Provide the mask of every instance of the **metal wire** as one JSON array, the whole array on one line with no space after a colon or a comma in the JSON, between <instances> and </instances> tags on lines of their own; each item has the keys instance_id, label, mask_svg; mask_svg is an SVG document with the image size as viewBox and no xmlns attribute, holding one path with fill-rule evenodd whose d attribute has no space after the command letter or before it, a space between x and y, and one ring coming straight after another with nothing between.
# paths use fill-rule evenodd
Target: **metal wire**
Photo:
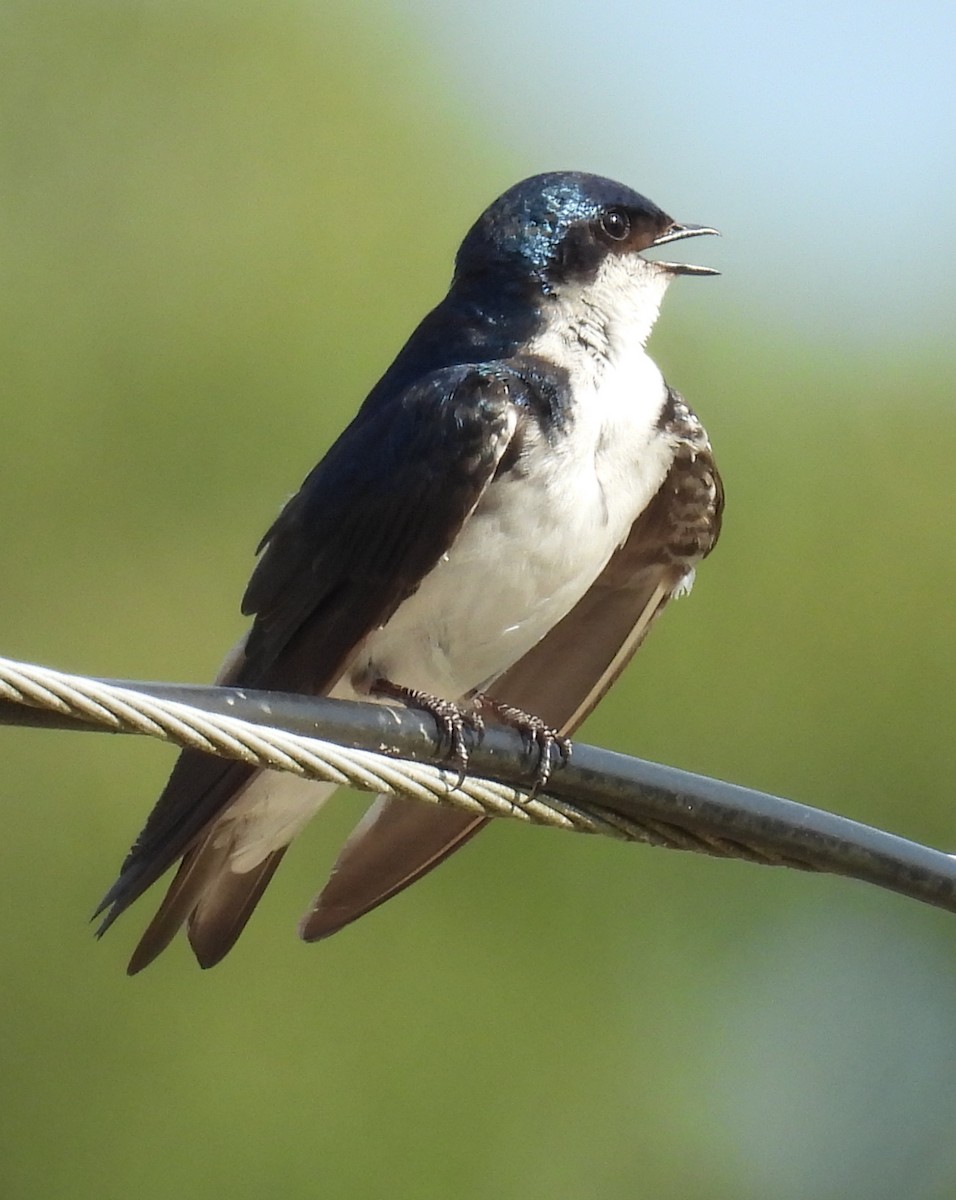
<instances>
[{"instance_id":1,"label":"metal wire","mask_svg":"<svg viewBox=\"0 0 956 1200\"><path fill-rule=\"evenodd\" d=\"M0 658L0 697L19 705L40 709L110 731L142 734L255 765L379 793L400 793L423 801L449 803L471 811L592 832L604 828L601 819L569 811L567 806L553 806L514 787L469 776L425 763L399 760L365 749L341 746L327 740L243 721L235 716L212 712L100 680L66 674L50 669ZM612 824L605 832L615 834Z\"/></svg>"},{"instance_id":2,"label":"metal wire","mask_svg":"<svg viewBox=\"0 0 956 1200\"><path fill-rule=\"evenodd\" d=\"M91 679L0 658L0 723L137 733L258 765L377 792L401 793L428 802L450 804L475 812L763 864L844 874L956 913L956 861L952 856L833 814L745 788L576 743L571 763L555 768L544 796L528 793L534 762L516 732L490 727L471 751L467 776L443 766L443 751L430 717L397 707L237 689Z\"/></svg>"}]
</instances>

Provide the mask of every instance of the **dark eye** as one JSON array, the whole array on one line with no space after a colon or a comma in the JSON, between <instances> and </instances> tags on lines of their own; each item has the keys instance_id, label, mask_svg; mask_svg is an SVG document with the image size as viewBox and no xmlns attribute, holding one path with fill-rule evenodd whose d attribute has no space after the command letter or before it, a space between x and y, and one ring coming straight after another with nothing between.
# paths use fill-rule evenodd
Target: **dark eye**
<instances>
[{"instance_id":1,"label":"dark eye","mask_svg":"<svg viewBox=\"0 0 956 1200\"><path fill-rule=\"evenodd\" d=\"M628 235L630 231L630 219L626 211L620 208L609 208L602 213L600 220L602 230L611 239L617 241L623 241Z\"/></svg>"}]
</instances>

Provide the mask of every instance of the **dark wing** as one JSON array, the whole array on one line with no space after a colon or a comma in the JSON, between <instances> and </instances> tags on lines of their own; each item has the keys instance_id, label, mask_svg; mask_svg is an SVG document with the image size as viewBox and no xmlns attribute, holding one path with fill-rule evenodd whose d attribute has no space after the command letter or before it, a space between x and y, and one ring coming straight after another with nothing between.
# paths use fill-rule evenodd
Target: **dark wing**
<instances>
[{"instance_id":1,"label":"dark wing","mask_svg":"<svg viewBox=\"0 0 956 1200\"><path fill-rule=\"evenodd\" d=\"M490 482L522 419L522 383L503 367L493 364L486 367L455 367L436 372L375 409L363 409L285 507L261 544L262 555L245 594L243 610L256 616L244 650L234 661L228 679L234 685L322 694L340 677L365 635L385 622L449 547ZM170 917L154 932L159 951L184 918L204 882L187 852L256 772L254 768L187 749L182 753L163 792L98 912L107 911L100 933L177 859L187 854L181 874L192 881L165 905ZM248 875L247 915L271 871L265 867ZM210 861L210 872L227 869Z\"/></svg>"},{"instance_id":2,"label":"dark wing","mask_svg":"<svg viewBox=\"0 0 956 1200\"><path fill-rule=\"evenodd\" d=\"M588 592L559 624L487 690L495 697L540 717L564 733L572 733L586 718L625 667L669 599L684 586L696 565L711 551L720 532L724 493L705 431L678 393L670 391L666 425L679 440L677 454L665 482ZM382 797L375 803L343 846L328 882L299 927L306 941L326 937L404 889L446 858L483 827L487 820L450 808L438 808L395 797Z\"/></svg>"},{"instance_id":3,"label":"dark wing","mask_svg":"<svg viewBox=\"0 0 956 1200\"><path fill-rule=\"evenodd\" d=\"M449 547L493 477L518 425L523 385L506 367L454 367L430 375L387 404L361 412L287 505L260 545L261 557L245 593L242 611L256 618L245 648L245 664L239 684L322 693L339 677L364 635L385 623Z\"/></svg>"}]
</instances>

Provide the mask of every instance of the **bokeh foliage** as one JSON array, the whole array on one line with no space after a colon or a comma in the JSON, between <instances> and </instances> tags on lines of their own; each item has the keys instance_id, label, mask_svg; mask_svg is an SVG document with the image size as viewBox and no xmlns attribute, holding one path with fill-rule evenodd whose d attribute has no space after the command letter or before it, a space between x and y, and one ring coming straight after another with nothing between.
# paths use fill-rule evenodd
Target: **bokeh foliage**
<instances>
[{"instance_id":1,"label":"bokeh foliage","mask_svg":"<svg viewBox=\"0 0 956 1200\"><path fill-rule=\"evenodd\" d=\"M426 883L338 939L310 949L296 943L293 926L360 803L344 796L292 853L237 951L216 971L200 976L182 945L132 983L122 970L147 902L97 946L84 925L171 764L170 751L132 739L2 731L4 985L0 994L0 1190L9 1197L199 1196L620 1197L950 1196L956 1175L948 1134L956 1113L956 926L950 917L844 883L511 827L496 827ZM446 282L456 241L481 205L522 173L431 81L430 64L393 17L324 4L6 3L0 13L0 264L0 456L2 653L96 674L205 680L241 628L237 605L257 538ZM953 459L952 346L902 346L890 332L864 356L841 352L839 311L828 344L810 344L726 310L718 283L687 281L669 298L654 352L710 428L729 493L725 536L690 600L673 609L586 730L587 739L820 804L940 844L953 844ZM683 288L709 288L707 317L681 318Z\"/></svg>"}]
</instances>

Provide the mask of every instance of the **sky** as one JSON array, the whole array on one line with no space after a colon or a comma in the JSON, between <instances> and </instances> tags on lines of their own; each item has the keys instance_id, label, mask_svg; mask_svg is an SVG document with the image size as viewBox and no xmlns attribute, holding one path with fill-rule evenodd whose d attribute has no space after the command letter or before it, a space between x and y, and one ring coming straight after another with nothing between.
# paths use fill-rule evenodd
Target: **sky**
<instances>
[{"instance_id":1,"label":"sky","mask_svg":"<svg viewBox=\"0 0 956 1200\"><path fill-rule=\"evenodd\" d=\"M480 7L449 0L403 0L400 12L414 23L425 50L438 58L449 95L480 119L530 172L556 168L593 169L643 190L676 218L718 225L725 237L709 260L726 271L728 295L754 312L839 338L935 339L951 332L956 257L950 224L956 207L956 6L924 0L906 4L848 2L777 5L748 1L642 6L630 0L562 0L546 5L525 0L486 0Z\"/></svg>"}]
</instances>

